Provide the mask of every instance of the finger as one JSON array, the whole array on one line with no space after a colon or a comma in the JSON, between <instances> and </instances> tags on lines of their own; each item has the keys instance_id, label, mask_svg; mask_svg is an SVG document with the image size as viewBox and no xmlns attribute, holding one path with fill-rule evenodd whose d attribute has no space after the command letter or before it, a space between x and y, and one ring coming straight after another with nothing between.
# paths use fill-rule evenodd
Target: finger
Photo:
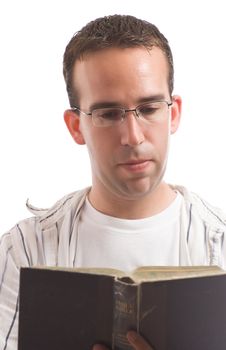
<instances>
[{"instance_id":1,"label":"finger","mask_svg":"<svg viewBox=\"0 0 226 350\"><path fill-rule=\"evenodd\" d=\"M137 333L133 331L129 331L127 334L127 338L130 343L134 348L136 350L154 350L144 339L144 338Z\"/></svg>"},{"instance_id":2,"label":"finger","mask_svg":"<svg viewBox=\"0 0 226 350\"><path fill-rule=\"evenodd\" d=\"M106 346L99 344L95 344L92 349L93 350L109 350Z\"/></svg>"}]
</instances>

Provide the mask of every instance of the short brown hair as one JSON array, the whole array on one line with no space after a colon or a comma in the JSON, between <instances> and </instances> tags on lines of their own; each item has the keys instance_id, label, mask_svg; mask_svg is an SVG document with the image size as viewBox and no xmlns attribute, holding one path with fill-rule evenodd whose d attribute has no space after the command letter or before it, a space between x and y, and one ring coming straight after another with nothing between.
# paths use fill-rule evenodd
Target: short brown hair
<instances>
[{"instance_id":1,"label":"short brown hair","mask_svg":"<svg viewBox=\"0 0 226 350\"><path fill-rule=\"evenodd\" d=\"M156 26L148 22L129 15L113 15L99 18L89 23L74 35L68 44L64 53L63 72L70 104L72 107L78 103L77 96L72 80L73 70L75 61L82 58L86 54L98 51L106 48L117 47L121 48L144 47L151 49L153 46L158 47L162 50L166 57L168 62L169 68L168 84L170 94L172 94L174 77L173 59L171 50L168 42L164 35L160 32Z\"/></svg>"}]
</instances>

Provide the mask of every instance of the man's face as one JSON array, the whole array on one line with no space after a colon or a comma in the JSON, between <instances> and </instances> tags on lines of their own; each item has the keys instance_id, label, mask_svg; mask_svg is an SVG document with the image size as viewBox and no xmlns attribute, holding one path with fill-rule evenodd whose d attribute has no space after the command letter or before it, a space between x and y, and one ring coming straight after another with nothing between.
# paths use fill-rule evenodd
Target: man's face
<instances>
[{"instance_id":1,"label":"man's face","mask_svg":"<svg viewBox=\"0 0 226 350\"><path fill-rule=\"evenodd\" d=\"M104 127L97 127L92 124L91 117L81 114L77 119L75 139L78 143L86 143L91 161L93 185L92 190L96 197L106 195L114 196L129 200L133 200L150 194L161 182L166 166L170 133L175 131L179 122L178 100L175 99L172 109L165 113L164 117L155 122L148 124L136 118L134 112L128 112L124 121L119 125ZM89 112L98 107L120 106L130 110L145 102L153 99L171 101L168 88L168 67L166 59L161 50L155 47L149 51L144 48L128 48L124 49L114 48L103 50L89 55L80 61L76 61L74 69L74 80L79 96L79 106L82 111Z\"/></svg>"}]
</instances>

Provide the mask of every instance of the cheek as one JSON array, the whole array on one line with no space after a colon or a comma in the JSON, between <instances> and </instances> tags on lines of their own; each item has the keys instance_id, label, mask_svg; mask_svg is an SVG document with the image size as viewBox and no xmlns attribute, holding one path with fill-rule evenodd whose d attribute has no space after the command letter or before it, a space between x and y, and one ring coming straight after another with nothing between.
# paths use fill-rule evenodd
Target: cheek
<instances>
[{"instance_id":1,"label":"cheek","mask_svg":"<svg viewBox=\"0 0 226 350\"><path fill-rule=\"evenodd\" d=\"M160 124L153 128L151 134L151 141L154 147L157 157L161 158L160 159L160 160L164 160L168 153L169 142L170 138L170 133L169 126L168 122L166 123Z\"/></svg>"},{"instance_id":2,"label":"cheek","mask_svg":"<svg viewBox=\"0 0 226 350\"><path fill-rule=\"evenodd\" d=\"M87 147L89 152L91 164L92 163L94 164L99 163L100 166L105 163L111 159L112 152L114 147L112 146L111 148L111 143L112 137L108 136L102 131L101 132L95 133L87 140Z\"/></svg>"}]
</instances>

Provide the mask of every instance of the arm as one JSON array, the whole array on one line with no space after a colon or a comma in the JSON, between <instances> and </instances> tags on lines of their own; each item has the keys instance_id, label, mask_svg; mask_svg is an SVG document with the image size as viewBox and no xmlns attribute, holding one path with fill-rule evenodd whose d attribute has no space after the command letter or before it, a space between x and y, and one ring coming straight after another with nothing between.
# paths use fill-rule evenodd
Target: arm
<instances>
[{"instance_id":1,"label":"arm","mask_svg":"<svg viewBox=\"0 0 226 350\"><path fill-rule=\"evenodd\" d=\"M2 236L0 240L0 326L0 349L9 350L17 350L17 338L18 316L18 300L19 278L19 270L15 263L13 252L11 237L11 233L9 233Z\"/></svg>"},{"instance_id":2,"label":"arm","mask_svg":"<svg viewBox=\"0 0 226 350\"><path fill-rule=\"evenodd\" d=\"M142 337L137 333L133 331L129 331L127 334L128 341L129 341L132 346L135 350L154 350L144 339L143 337ZM93 347L93 350L110 350L106 348L106 347L99 344L98 344Z\"/></svg>"}]
</instances>

